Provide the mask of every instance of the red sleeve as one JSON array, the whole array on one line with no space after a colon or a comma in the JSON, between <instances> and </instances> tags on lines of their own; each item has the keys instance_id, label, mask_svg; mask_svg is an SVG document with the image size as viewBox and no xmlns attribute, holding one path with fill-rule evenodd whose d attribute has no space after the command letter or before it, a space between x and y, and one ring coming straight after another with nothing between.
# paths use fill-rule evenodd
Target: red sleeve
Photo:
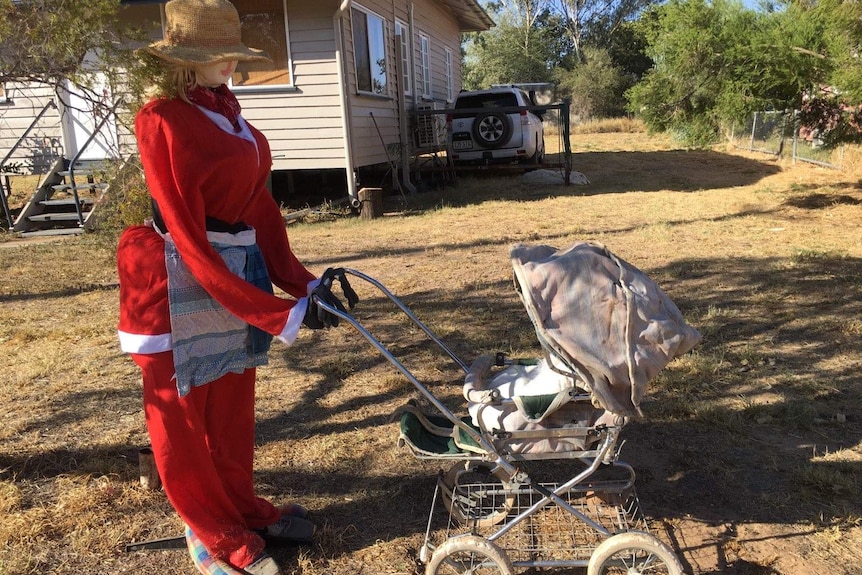
<instances>
[{"instance_id":1,"label":"red sleeve","mask_svg":"<svg viewBox=\"0 0 862 575\"><path fill-rule=\"evenodd\" d=\"M152 106L145 106L136 117L135 129L141 160L150 194L158 204L166 226L186 266L205 290L230 312L248 323L276 336L281 332L295 301L276 297L254 286L230 272L222 259L207 241L205 222L206 214L202 185L202 174L211 174L215 168L211 155L195 146L181 145L182 134L200 128L190 124L192 120L181 120L172 116L169 122ZM218 193L230 193L221 189Z\"/></svg>"},{"instance_id":2,"label":"red sleeve","mask_svg":"<svg viewBox=\"0 0 862 575\"><path fill-rule=\"evenodd\" d=\"M294 297L299 298L307 295L307 284L317 278L301 264L290 248L284 220L278 205L262 182L255 201L246 217L245 222L256 229L259 246L263 254L272 283Z\"/></svg>"}]
</instances>

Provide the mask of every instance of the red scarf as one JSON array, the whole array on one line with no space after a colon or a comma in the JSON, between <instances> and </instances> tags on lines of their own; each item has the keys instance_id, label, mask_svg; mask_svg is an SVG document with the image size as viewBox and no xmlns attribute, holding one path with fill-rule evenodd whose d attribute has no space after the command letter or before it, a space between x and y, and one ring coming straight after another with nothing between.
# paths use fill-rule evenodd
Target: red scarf
<instances>
[{"instance_id":1,"label":"red scarf","mask_svg":"<svg viewBox=\"0 0 862 575\"><path fill-rule=\"evenodd\" d=\"M210 88L198 86L187 95L190 101L206 109L224 116L229 120L237 132L241 130L238 119L241 110L241 106L235 96L224 83L216 88Z\"/></svg>"}]
</instances>

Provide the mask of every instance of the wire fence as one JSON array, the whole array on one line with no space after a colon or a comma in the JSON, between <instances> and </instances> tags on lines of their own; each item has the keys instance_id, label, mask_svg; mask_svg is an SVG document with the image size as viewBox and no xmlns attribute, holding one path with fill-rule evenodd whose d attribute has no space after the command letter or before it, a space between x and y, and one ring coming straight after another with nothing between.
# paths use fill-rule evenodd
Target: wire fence
<instances>
[{"instance_id":1,"label":"wire fence","mask_svg":"<svg viewBox=\"0 0 862 575\"><path fill-rule=\"evenodd\" d=\"M801 161L839 170L843 169L844 159L844 146L832 148L826 147L816 132L801 126L797 119L799 112L795 110L786 112L772 111L755 112L748 118L745 125L734 126L731 135L732 144L737 148L774 155L780 157L790 154L794 162Z\"/></svg>"}]
</instances>

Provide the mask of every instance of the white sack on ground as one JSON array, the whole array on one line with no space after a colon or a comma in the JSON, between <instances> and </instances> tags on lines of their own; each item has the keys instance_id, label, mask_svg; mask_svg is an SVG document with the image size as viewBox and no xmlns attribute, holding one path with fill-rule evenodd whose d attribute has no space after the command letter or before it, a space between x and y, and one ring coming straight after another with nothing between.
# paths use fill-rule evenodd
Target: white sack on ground
<instances>
[{"instance_id":1,"label":"white sack on ground","mask_svg":"<svg viewBox=\"0 0 862 575\"><path fill-rule=\"evenodd\" d=\"M534 184L553 185L561 185L565 183L565 177L563 172L557 170L541 169L526 172L522 176L524 180ZM569 176L569 183L576 185L586 185L590 182L585 175L579 172L572 171Z\"/></svg>"}]
</instances>

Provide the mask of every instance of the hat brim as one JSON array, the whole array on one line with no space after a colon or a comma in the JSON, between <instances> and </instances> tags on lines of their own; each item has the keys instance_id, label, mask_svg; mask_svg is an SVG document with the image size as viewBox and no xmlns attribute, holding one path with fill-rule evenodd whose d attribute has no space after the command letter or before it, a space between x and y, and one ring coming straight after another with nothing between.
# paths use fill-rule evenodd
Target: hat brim
<instances>
[{"instance_id":1,"label":"hat brim","mask_svg":"<svg viewBox=\"0 0 862 575\"><path fill-rule=\"evenodd\" d=\"M264 51L247 47L243 45L217 47L211 48L197 48L173 45L161 40L139 50L172 63L182 65L197 65L210 64L222 61L234 60L247 62L258 61L272 62L271 58Z\"/></svg>"}]
</instances>

